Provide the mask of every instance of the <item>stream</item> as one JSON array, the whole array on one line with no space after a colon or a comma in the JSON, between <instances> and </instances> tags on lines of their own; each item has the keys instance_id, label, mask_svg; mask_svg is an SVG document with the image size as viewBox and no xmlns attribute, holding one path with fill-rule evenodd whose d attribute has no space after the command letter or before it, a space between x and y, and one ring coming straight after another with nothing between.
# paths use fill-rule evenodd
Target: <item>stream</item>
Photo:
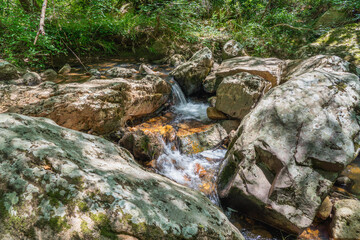
<instances>
[{"instance_id":1,"label":"stream","mask_svg":"<svg viewBox=\"0 0 360 240\"><path fill-rule=\"evenodd\" d=\"M157 116L134 126L128 127L128 131L136 131L140 130L147 134L152 134L156 135L163 146L163 150L159 157L153 160L148 166L155 172L173 180L178 183L200 191L207 195L212 202L221 208L220 202L216 192L216 176L221 163L225 156L227 150L225 145L221 145L209 150L195 149L193 153L189 154L184 153L179 148L178 143L175 139L189 134L200 133L209 129L217 123L207 118L206 110L209 105L206 100L201 98L187 99L176 81L168 76L169 72L174 69L165 64L161 65L152 65L147 65L154 71L159 72L159 75L167 80L172 85L172 97L171 106L163 111ZM232 222L242 233L246 239L261 239L266 240L294 239L296 238L264 224L246 217L242 216L231 209L224 209L224 211ZM113 59L98 63L88 64L88 68L97 68L102 74L107 70L113 67L119 67L130 68L138 70L140 65L136 63L130 63L120 59ZM360 159L349 165L344 171L344 175L352 179L356 182L351 188L345 190L353 194L360 194ZM58 83L80 82L87 81L90 77L79 67L75 67L70 74L57 80ZM327 239L328 235L327 232L319 227L313 231L320 231L317 235L322 239ZM132 78L137 79L143 78L138 71Z\"/></svg>"}]
</instances>

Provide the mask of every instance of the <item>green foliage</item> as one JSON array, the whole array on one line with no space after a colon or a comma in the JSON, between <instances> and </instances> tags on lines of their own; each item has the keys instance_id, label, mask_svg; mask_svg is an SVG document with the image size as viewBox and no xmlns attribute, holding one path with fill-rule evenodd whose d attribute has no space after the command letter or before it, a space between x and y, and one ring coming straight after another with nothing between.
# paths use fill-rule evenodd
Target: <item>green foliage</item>
<instances>
[{"instance_id":1,"label":"green foliage","mask_svg":"<svg viewBox=\"0 0 360 240\"><path fill-rule=\"evenodd\" d=\"M225 38L234 38L241 42L247 52L252 55L267 56L292 57L299 47L311 41L318 35L311 29L317 18L321 16L329 7L336 5L350 12L354 20L359 18L360 1L356 0L206 0L71 0L60 0L49 3L46 14L45 24L46 36L40 36L36 45L33 44L39 22L40 9L33 7L26 10L19 2L8 0L0 1L0 57L4 58L19 65L42 68L46 65L51 65L51 60L54 56L65 55L71 55L73 51L79 55L114 55L124 51L132 51L140 47L147 48L151 53L159 54L152 44L160 40L169 44L180 42L192 44L199 43L217 48L217 43L213 45L214 39Z\"/></svg>"}]
</instances>

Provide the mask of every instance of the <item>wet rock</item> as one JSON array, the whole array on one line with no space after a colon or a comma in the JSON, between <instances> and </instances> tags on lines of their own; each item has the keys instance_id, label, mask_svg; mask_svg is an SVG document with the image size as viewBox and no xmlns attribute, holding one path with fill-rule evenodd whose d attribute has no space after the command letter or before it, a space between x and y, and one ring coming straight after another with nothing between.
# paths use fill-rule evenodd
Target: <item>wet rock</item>
<instances>
[{"instance_id":1,"label":"wet rock","mask_svg":"<svg viewBox=\"0 0 360 240\"><path fill-rule=\"evenodd\" d=\"M224 120L228 118L225 114L219 111L214 107L208 107L207 110L207 115L209 119L218 120Z\"/></svg>"},{"instance_id":2,"label":"wet rock","mask_svg":"<svg viewBox=\"0 0 360 240\"><path fill-rule=\"evenodd\" d=\"M94 80L83 83L72 83L59 85L49 82L45 82L36 87L22 86L0 86L0 112L17 112L25 115L46 117L52 119L59 125L76 130L87 131L98 134L105 134L125 125L127 121L141 117L154 112L162 106L168 99L171 92L171 88L167 82L159 77L153 76L147 76L140 80L112 79Z\"/></svg>"},{"instance_id":3,"label":"wet rock","mask_svg":"<svg viewBox=\"0 0 360 240\"><path fill-rule=\"evenodd\" d=\"M176 67L186 62L186 60L184 56L180 54L174 54L174 55L170 57L168 61L170 65L174 66L175 67Z\"/></svg>"},{"instance_id":4,"label":"wet rock","mask_svg":"<svg viewBox=\"0 0 360 240\"><path fill-rule=\"evenodd\" d=\"M180 144L180 148L181 152L188 154L192 154L201 152L207 150L211 149L219 145L227 136L225 129L219 124L214 124L209 126L201 131L196 131L196 129L191 129L191 128L187 131L179 131L176 136L179 138Z\"/></svg>"},{"instance_id":5,"label":"wet rock","mask_svg":"<svg viewBox=\"0 0 360 240\"><path fill-rule=\"evenodd\" d=\"M323 35L314 42L301 48L297 54L303 58L320 54L335 55L341 57L346 60L354 64L353 72L360 75L360 43L358 37L360 33L360 23L355 23L353 24L349 24L342 27L336 28L331 30ZM356 70L356 66L358 67Z\"/></svg>"},{"instance_id":6,"label":"wet rock","mask_svg":"<svg viewBox=\"0 0 360 240\"><path fill-rule=\"evenodd\" d=\"M210 97L208 100L208 104L209 103L211 107L215 107L216 105L216 96L212 96L214 97Z\"/></svg>"},{"instance_id":7,"label":"wet rock","mask_svg":"<svg viewBox=\"0 0 360 240\"><path fill-rule=\"evenodd\" d=\"M332 237L335 239L360 239L360 201L352 199L346 199L344 200L339 200L335 202L334 207L334 216L331 225Z\"/></svg>"},{"instance_id":8,"label":"wet rock","mask_svg":"<svg viewBox=\"0 0 360 240\"><path fill-rule=\"evenodd\" d=\"M238 230L227 220L226 216L201 193L185 187L157 174L146 171L136 163L128 151L101 138L60 127L49 119L29 117L17 114L0 114L0 239L56 239L67 240L76 238L85 239L96 239L115 238L126 235L141 239L243 239Z\"/></svg>"},{"instance_id":9,"label":"wet rock","mask_svg":"<svg viewBox=\"0 0 360 240\"><path fill-rule=\"evenodd\" d=\"M49 69L45 70L42 74L41 72L41 76L43 80L44 81L55 81L57 79L57 75L56 71L55 71L52 69Z\"/></svg>"},{"instance_id":10,"label":"wet rock","mask_svg":"<svg viewBox=\"0 0 360 240\"><path fill-rule=\"evenodd\" d=\"M230 144L227 157L224 161L219 174L218 191L224 205L246 213L264 222L287 231L298 232L307 227L312 223L317 210L328 193L338 174L357 156L359 149L359 137L360 127L355 117L358 113L357 107L360 103L360 82L358 77L354 74L319 68L292 78L285 83L271 90L261 99L257 105L243 120L237 131L236 136Z\"/></svg>"},{"instance_id":11,"label":"wet rock","mask_svg":"<svg viewBox=\"0 0 360 240\"><path fill-rule=\"evenodd\" d=\"M66 75L66 74L70 73L71 69L71 66L69 64L65 64L58 72L58 74L62 75Z\"/></svg>"},{"instance_id":12,"label":"wet rock","mask_svg":"<svg viewBox=\"0 0 360 240\"><path fill-rule=\"evenodd\" d=\"M336 179L336 185L344 187L350 187L352 185L352 181L349 177L345 176L342 176Z\"/></svg>"},{"instance_id":13,"label":"wet rock","mask_svg":"<svg viewBox=\"0 0 360 240\"><path fill-rule=\"evenodd\" d=\"M202 87L202 82L210 72L214 62L212 53L210 49L206 47L202 49L197 52L186 62L180 65L173 70L170 74L179 84L183 90L186 95L192 95L200 91Z\"/></svg>"},{"instance_id":14,"label":"wet rock","mask_svg":"<svg viewBox=\"0 0 360 240\"><path fill-rule=\"evenodd\" d=\"M333 206L333 205L329 197L327 196L323 201L318 211L316 216L323 220L325 220L330 216Z\"/></svg>"},{"instance_id":15,"label":"wet rock","mask_svg":"<svg viewBox=\"0 0 360 240\"><path fill-rule=\"evenodd\" d=\"M140 74L147 75L147 74L151 75L155 75L160 73L158 73L153 71L150 67L145 64L141 64L139 70Z\"/></svg>"},{"instance_id":16,"label":"wet rock","mask_svg":"<svg viewBox=\"0 0 360 240\"><path fill-rule=\"evenodd\" d=\"M153 134L145 134L143 131L139 130L135 132L128 132L124 135L120 141L120 145L128 150L132 153L136 160L143 162L151 161L158 158L163 151L163 145L157 136Z\"/></svg>"},{"instance_id":17,"label":"wet rock","mask_svg":"<svg viewBox=\"0 0 360 240\"><path fill-rule=\"evenodd\" d=\"M240 56L242 53L243 48L240 43L234 40L228 40L230 41L226 42L224 46L222 51L222 55L223 59L227 59Z\"/></svg>"},{"instance_id":18,"label":"wet rock","mask_svg":"<svg viewBox=\"0 0 360 240\"><path fill-rule=\"evenodd\" d=\"M94 77L99 78L101 77L101 72L97 69L90 69L89 71L90 75Z\"/></svg>"},{"instance_id":19,"label":"wet rock","mask_svg":"<svg viewBox=\"0 0 360 240\"><path fill-rule=\"evenodd\" d=\"M131 69L119 67L115 67L106 71L105 74L107 76L114 78L120 77L125 78L129 78L133 76L133 75L138 72L134 69Z\"/></svg>"},{"instance_id":20,"label":"wet rock","mask_svg":"<svg viewBox=\"0 0 360 240\"><path fill-rule=\"evenodd\" d=\"M216 94L216 109L232 117L240 119L244 118L245 115L249 113L251 109L255 106L262 95L266 87L270 87L269 83L264 79L258 76L253 75L245 72L242 72L225 78L221 83L218 88Z\"/></svg>"},{"instance_id":21,"label":"wet rock","mask_svg":"<svg viewBox=\"0 0 360 240\"><path fill-rule=\"evenodd\" d=\"M42 81L41 77L40 76L40 75L35 72L30 72L26 73L23 77L23 84L28 86L32 86L39 85Z\"/></svg>"},{"instance_id":22,"label":"wet rock","mask_svg":"<svg viewBox=\"0 0 360 240\"><path fill-rule=\"evenodd\" d=\"M20 73L17 67L10 63L1 59L0 60L0 81L17 79L18 78L20 77Z\"/></svg>"}]
</instances>

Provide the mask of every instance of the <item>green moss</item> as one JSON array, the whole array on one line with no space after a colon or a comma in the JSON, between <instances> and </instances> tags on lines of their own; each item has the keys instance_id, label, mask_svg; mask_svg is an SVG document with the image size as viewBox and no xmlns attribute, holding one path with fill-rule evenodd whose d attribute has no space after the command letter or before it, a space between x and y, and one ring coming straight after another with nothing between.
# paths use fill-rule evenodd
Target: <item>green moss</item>
<instances>
[{"instance_id":1,"label":"green moss","mask_svg":"<svg viewBox=\"0 0 360 240\"><path fill-rule=\"evenodd\" d=\"M148 136L146 135L144 135L141 139L141 144L140 142L142 150L147 153L148 151L149 153L149 146L150 140Z\"/></svg>"},{"instance_id":2,"label":"green moss","mask_svg":"<svg viewBox=\"0 0 360 240\"><path fill-rule=\"evenodd\" d=\"M336 85L336 87L337 87L339 91L343 92L347 91L346 90L347 85L344 83L342 82Z\"/></svg>"},{"instance_id":3,"label":"green moss","mask_svg":"<svg viewBox=\"0 0 360 240\"><path fill-rule=\"evenodd\" d=\"M82 234L87 235L87 234L91 234L92 231L89 229L87 222L83 221L82 222L80 228L81 228Z\"/></svg>"},{"instance_id":4,"label":"green moss","mask_svg":"<svg viewBox=\"0 0 360 240\"><path fill-rule=\"evenodd\" d=\"M77 203L78 208L79 206L80 211L85 212L86 212L90 209L89 208L86 202L82 201L81 201Z\"/></svg>"},{"instance_id":5,"label":"green moss","mask_svg":"<svg viewBox=\"0 0 360 240\"><path fill-rule=\"evenodd\" d=\"M100 214L90 214L90 218L93 220L100 231L100 235L106 237L110 239L117 239L117 234L111 230L110 221L106 215L102 213L98 213Z\"/></svg>"},{"instance_id":6,"label":"green moss","mask_svg":"<svg viewBox=\"0 0 360 240\"><path fill-rule=\"evenodd\" d=\"M57 216L58 217L54 217L49 220L49 225L52 230L56 232L60 232L64 230L65 229L69 229L70 227L70 226L67 222L65 217L61 217Z\"/></svg>"}]
</instances>

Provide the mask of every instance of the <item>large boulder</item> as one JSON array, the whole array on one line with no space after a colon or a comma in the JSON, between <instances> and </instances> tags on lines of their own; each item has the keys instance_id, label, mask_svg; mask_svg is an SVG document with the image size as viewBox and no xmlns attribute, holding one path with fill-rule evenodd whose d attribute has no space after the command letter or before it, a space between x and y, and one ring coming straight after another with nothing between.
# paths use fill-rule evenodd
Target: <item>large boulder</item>
<instances>
[{"instance_id":1,"label":"large boulder","mask_svg":"<svg viewBox=\"0 0 360 240\"><path fill-rule=\"evenodd\" d=\"M38 86L33 87L29 86L0 86L0 112L17 112L25 115L45 117L50 118L60 125L69 128L82 131L90 131L97 134L103 134L108 133L120 126L124 126L127 121L150 114L160 108L168 99L171 92L171 88L167 82L159 77L153 76L147 76L140 80L113 79L109 80L94 80L83 83L74 83L58 85L50 82L45 82Z\"/></svg>"},{"instance_id":2,"label":"large boulder","mask_svg":"<svg viewBox=\"0 0 360 240\"><path fill-rule=\"evenodd\" d=\"M260 101L257 105L243 120L232 142L219 174L218 191L224 205L246 213L273 226L297 233L311 224L321 203L328 193L338 174L355 158L359 151L360 142L359 131L360 81L356 75L346 72L334 71L330 68L318 68L293 77L283 84L270 90Z\"/></svg>"},{"instance_id":3,"label":"large boulder","mask_svg":"<svg viewBox=\"0 0 360 240\"><path fill-rule=\"evenodd\" d=\"M0 81L17 79L18 78L20 77L20 73L17 67L13 65L6 61L0 59Z\"/></svg>"},{"instance_id":4,"label":"large boulder","mask_svg":"<svg viewBox=\"0 0 360 240\"><path fill-rule=\"evenodd\" d=\"M183 90L186 95L190 95L194 94L198 92L202 89L202 82L210 72L214 62L212 53L210 49L206 47L202 49L197 52L186 62L180 65L173 70L170 74L179 84Z\"/></svg>"},{"instance_id":5,"label":"large boulder","mask_svg":"<svg viewBox=\"0 0 360 240\"><path fill-rule=\"evenodd\" d=\"M26 73L23 77L23 84L26 85L31 86L38 85L40 84L42 80L40 75L38 73L34 72L30 72Z\"/></svg>"},{"instance_id":6,"label":"large boulder","mask_svg":"<svg viewBox=\"0 0 360 240\"><path fill-rule=\"evenodd\" d=\"M221 83L218 88L216 92L216 109L234 118L243 119L246 114L255 106L262 95L265 89L270 87L270 83L261 77L250 74L245 72L241 72L232 76L226 77Z\"/></svg>"},{"instance_id":7,"label":"large boulder","mask_svg":"<svg viewBox=\"0 0 360 240\"><path fill-rule=\"evenodd\" d=\"M60 127L49 119L29 117L17 114L0 114L0 239L131 239L243 239L240 233L228 220L225 215L200 192L189 189L155 173L147 172L137 164L126 150L101 138Z\"/></svg>"},{"instance_id":8,"label":"large boulder","mask_svg":"<svg viewBox=\"0 0 360 240\"><path fill-rule=\"evenodd\" d=\"M359 39L360 31L360 23L355 23L353 24L349 24L342 27L336 28L331 30L323 35L319 38L313 43L307 45L300 49L298 55L303 57L307 57L319 54L331 54L339 56L350 62L356 66L360 67L360 43ZM357 73L360 74L360 71Z\"/></svg>"},{"instance_id":9,"label":"large boulder","mask_svg":"<svg viewBox=\"0 0 360 240\"><path fill-rule=\"evenodd\" d=\"M352 199L345 199L343 200L339 200L335 202L334 207L334 215L331 224L332 237L335 239L360 239L360 201Z\"/></svg>"},{"instance_id":10,"label":"large boulder","mask_svg":"<svg viewBox=\"0 0 360 240\"><path fill-rule=\"evenodd\" d=\"M231 76L241 72L246 72L263 78L271 83L271 87L274 87L278 85L282 82L282 77L283 73L286 68L288 61L281 60L276 58L261 58L245 56L243 57L237 57L224 60L218 68L204 80L203 84L205 92L214 93L219 85L225 77Z\"/></svg>"}]
</instances>

